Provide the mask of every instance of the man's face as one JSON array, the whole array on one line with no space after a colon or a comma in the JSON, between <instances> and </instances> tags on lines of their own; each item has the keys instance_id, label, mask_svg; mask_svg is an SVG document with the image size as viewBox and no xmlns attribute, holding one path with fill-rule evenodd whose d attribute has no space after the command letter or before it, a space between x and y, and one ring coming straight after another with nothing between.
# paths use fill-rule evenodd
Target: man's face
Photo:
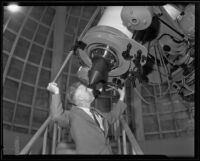
<instances>
[{"instance_id":1,"label":"man's face","mask_svg":"<svg viewBox=\"0 0 200 161\"><path fill-rule=\"evenodd\" d=\"M77 89L75 93L75 99L78 101L83 101L89 103L90 103L94 100L94 96L92 90L92 89L85 87L87 86L81 85L77 88Z\"/></svg>"}]
</instances>

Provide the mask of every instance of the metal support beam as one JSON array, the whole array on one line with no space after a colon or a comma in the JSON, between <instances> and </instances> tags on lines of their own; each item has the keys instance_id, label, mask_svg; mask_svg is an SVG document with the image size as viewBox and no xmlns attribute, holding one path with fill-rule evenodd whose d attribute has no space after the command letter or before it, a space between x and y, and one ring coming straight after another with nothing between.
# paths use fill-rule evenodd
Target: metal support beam
<instances>
[{"instance_id":1,"label":"metal support beam","mask_svg":"<svg viewBox=\"0 0 200 161\"><path fill-rule=\"evenodd\" d=\"M11 20L11 14L5 23L3 27L3 34L7 28L8 25Z\"/></svg>"},{"instance_id":2,"label":"metal support beam","mask_svg":"<svg viewBox=\"0 0 200 161\"><path fill-rule=\"evenodd\" d=\"M162 140L163 137L162 130L161 126L160 117L159 111L157 105L158 100L157 102L157 96L154 84L153 86L154 97L154 101L156 110L156 116L158 124L159 135Z\"/></svg>"},{"instance_id":3,"label":"metal support beam","mask_svg":"<svg viewBox=\"0 0 200 161\"><path fill-rule=\"evenodd\" d=\"M133 92L131 92L131 97L134 99L131 99L131 107L134 109L131 111L135 112L132 114L132 118L136 119L134 120L135 124L136 132L136 137L138 141L143 141L145 140L144 135L144 127L142 113L142 102L140 98L139 97L136 92L135 93L132 86L131 88ZM141 86L140 86L138 81L136 81L136 85L137 91L139 91L141 94Z\"/></svg>"},{"instance_id":4,"label":"metal support beam","mask_svg":"<svg viewBox=\"0 0 200 161\"><path fill-rule=\"evenodd\" d=\"M176 118L176 114L175 111L176 105L174 105L174 100L172 99L172 95L169 91L169 100L171 101L172 107L171 105L172 108L172 112L171 110L172 114L171 114L173 118L173 122L175 130L175 133L177 137L180 135L177 122Z\"/></svg>"},{"instance_id":5,"label":"metal support beam","mask_svg":"<svg viewBox=\"0 0 200 161\"><path fill-rule=\"evenodd\" d=\"M135 154L143 154L143 153L138 143L137 144L137 139L136 141L135 137L130 129L128 125L122 116L120 120L123 130L123 133L126 133L127 136L129 141L131 144L132 148L132 152Z\"/></svg>"},{"instance_id":6,"label":"metal support beam","mask_svg":"<svg viewBox=\"0 0 200 161\"><path fill-rule=\"evenodd\" d=\"M23 29L28 18L30 13L31 13L33 7L32 6L29 10L29 12L25 15L25 19L24 19L23 23L20 28L13 44L12 47L11 51L10 51L8 59L4 70L3 77L3 84L4 86L6 75L7 77L8 70L11 62L12 56L13 58L14 51L16 47L18 41L21 35ZM4 28L5 31L7 26L7 24Z\"/></svg>"}]
</instances>

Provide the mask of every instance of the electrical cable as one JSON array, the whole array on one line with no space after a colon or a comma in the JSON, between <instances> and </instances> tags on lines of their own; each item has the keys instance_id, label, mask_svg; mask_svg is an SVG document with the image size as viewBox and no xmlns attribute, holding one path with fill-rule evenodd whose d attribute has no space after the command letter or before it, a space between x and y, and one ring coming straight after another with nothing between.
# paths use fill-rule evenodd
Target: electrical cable
<instances>
[{"instance_id":1,"label":"electrical cable","mask_svg":"<svg viewBox=\"0 0 200 161\"><path fill-rule=\"evenodd\" d=\"M174 62L173 62L170 60L169 59L166 55L167 54L163 54L163 55L168 62L169 63L174 66L175 65Z\"/></svg>"},{"instance_id":2,"label":"electrical cable","mask_svg":"<svg viewBox=\"0 0 200 161\"><path fill-rule=\"evenodd\" d=\"M148 82L149 85L151 85L151 86L159 85L160 83ZM151 53L149 52L150 45L151 43L149 42L149 44L148 44L148 52L149 54ZM156 66L158 68L158 62L157 63L158 59L155 60L156 61ZM167 75L166 75L160 71L160 74L164 75L166 77ZM154 71L158 71L158 69L156 70L156 69L153 69ZM152 45L153 46L153 45ZM157 61L156 60L157 60Z\"/></svg>"},{"instance_id":3,"label":"electrical cable","mask_svg":"<svg viewBox=\"0 0 200 161\"><path fill-rule=\"evenodd\" d=\"M132 88L134 89L136 93L142 101L149 105L153 103L150 103L143 98L136 88ZM111 88L105 91L109 91L113 89L114 90L118 91L117 88L110 85L107 85ZM153 95L153 97L154 97L154 96Z\"/></svg>"},{"instance_id":4,"label":"electrical cable","mask_svg":"<svg viewBox=\"0 0 200 161\"><path fill-rule=\"evenodd\" d=\"M194 90L190 89L190 87L185 83L185 79L183 77L182 81L183 87L184 87L189 91L194 93Z\"/></svg>"},{"instance_id":5,"label":"electrical cable","mask_svg":"<svg viewBox=\"0 0 200 161\"><path fill-rule=\"evenodd\" d=\"M152 95L150 91L149 92L149 88L148 90L143 84L143 88L149 93L149 96L154 97L156 96Z\"/></svg>"},{"instance_id":6,"label":"electrical cable","mask_svg":"<svg viewBox=\"0 0 200 161\"><path fill-rule=\"evenodd\" d=\"M160 78L161 83L158 84L160 92L160 98L161 96L161 92L162 94L161 90L162 92L161 87L162 82L162 78L158 65L156 60L157 71L158 70ZM156 44L154 43L153 47L154 46L155 55L156 59L158 59L157 54L156 48Z\"/></svg>"},{"instance_id":7,"label":"electrical cable","mask_svg":"<svg viewBox=\"0 0 200 161\"><path fill-rule=\"evenodd\" d=\"M183 78L182 81L183 88L184 87L189 91L192 93L188 94L189 95L194 93L194 91L190 89L191 88L187 85L186 85L184 80L185 78ZM163 55L167 60L167 61L173 65L176 65L170 61L166 56L166 55L162 53L164 52L161 52L161 56L162 62L165 66L165 68L167 68L165 62L164 64ZM187 61L186 59L184 63L187 64L188 63L190 59L190 54L187 58ZM188 54L190 50L189 46L187 49L188 50L186 50L184 55ZM169 34L164 34L160 36L160 38L165 35L167 35ZM173 38L173 36L169 35L170 37ZM168 84L170 85L169 81ZM159 50L159 47L158 48ZM168 72L169 74L169 71Z\"/></svg>"},{"instance_id":8,"label":"electrical cable","mask_svg":"<svg viewBox=\"0 0 200 161\"><path fill-rule=\"evenodd\" d=\"M150 42L149 41L147 49L148 51L148 57L150 55L153 57L154 61L157 61L157 66L158 64L159 63L161 62L158 62L160 60L155 60L155 57L151 55L151 54L149 51ZM163 76L168 77L168 75L163 73L161 70L160 72ZM153 69L154 71L158 71L154 68ZM154 63L154 62L153 61L153 63ZM159 65L159 66L160 66L161 65Z\"/></svg>"},{"instance_id":9,"label":"electrical cable","mask_svg":"<svg viewBox=\"0 0 200 161\"><path fill-rule=\"evenodd\" d=\"M175 36L173 36L169 34L165 33L161 35L156 39L159 40L164 36L169 36L172 40L173 38L173 42L174 41L177 43L181 43L187 40L184 39L180 40L179 39L174 37Z\"/></svg>"},{"instance_id":10,"label":"electrical cable","mask_svg":"<svg viewBox=\"0 0 200 161\"><path fill-rule=\"evenodd\" d=\"M156 44L157 44L157 47L160 52L161 63L163 64L164 68L165 69L167 74L165 75L167 75L167 79L168 87L166 91L161 93L163 94L161 95L164 95L168 93L170 89L171 84L170 86L169 76L169 74L170 76L169 71L164 61L163 57L163 53L160 49L159 47L158 40Z\"/></svg>"},{"instance_id":11,"label":"electrical cable","mask_svg":"<svg viewBox=\"0 0 200 161\"><path fill-rule=\"evenodd\" d=\"M164 67L166 71L166 68L169 75L169 71L168 68L167 68L163 58L164 56L166 60L167 58L167 60L170 64L175 65L175 64L168 59L165 54L162 54L164 53L160 50L159 46L158 47L159 52L160 51L161 55L161 59L162 63L164 66ZM168 34L162 34L157 40L157 41L161 38L166 35L170 36L172 39L178 43L182 42L180 41L178 41L174 39L174 37ZM190 59L190 55L185 62L186 63L188 63ZM193 92L187 85L185 88L192 92ZM186 53L187 55L189 51L189 47L185 52L184 56ZM168 85L169 87L170 85L170 83L168 78L167 77ZM160 44L156 44L158 45Z\"/></svg>"},{"instance_id":12,"label":"electrical cable","mask_svg":"<svg viewBox=\"0 0 200 161\"><path fill-rule=\"evenodd\" d=\"M157 41L156 45L157 43L157 48L160 54L161 62L163 65L166 71L167 75L169 75L169 71L164 60L163 55L164 55L161 49L160 48L158 41Z\"/></svg>"},{"instance_id":13,"label":"electrical cable","mask_svg":"<svg viewBox=\"0 0 200 161\"><path fill-rule=\"evenodd\" d=\"M133 88L136 93L142 101L149 105L153 104L154 103L150 103L143 98L136 88Z\"/></svg>"},{"instance_id":14,"label":"electrical cable","mask_svg":"<svg viewBox=\"0 0 200 161\"><path fill-rule=\"evenodd\" d=\"M163 77L168 77L168 74L165 74L161 71L160 70L161 75L165 76ZM155 69L153 69L153 71L158 71Z\"/></svg>"},{"instance_id":15,"label":"electrical cable","mask_svg":"<svg viewBox=\"0 0 200 161\"><path fill-rule=\"evenodd\" d=\"M157 16L156 17L157 19L164 24L169 28L175 32L183 38L185 38L185 36L186 35L182 34L168 24Z\"/></svg>"}]
</instances>

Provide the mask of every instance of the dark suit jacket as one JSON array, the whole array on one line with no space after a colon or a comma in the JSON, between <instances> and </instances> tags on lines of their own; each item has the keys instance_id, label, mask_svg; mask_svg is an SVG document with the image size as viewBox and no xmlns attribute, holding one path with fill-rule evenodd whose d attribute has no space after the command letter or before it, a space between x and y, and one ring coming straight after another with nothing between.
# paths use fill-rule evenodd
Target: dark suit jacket
<instances>
[{"instance_id":1,"label":"dark suit jacket","mask_svg":"<svg viewBox=\"0 0 200 161\"><path fill-rule=\"evenodd\" d=\"M96 123L86 112L81 109L74 106L68 111L63 111L62 108L62 104L60 101L60 95L53 95L52 98L52 112L54 120L58 122L58 123L61 127L65 127L70 126L70 132L76 146L76 153L79 154L112 154L111 145L110 147L109 141L107 137L108 133L108 123L112 124L113 123L118 120L121 115L127 106L122 101L118 101L118 102L114 108L108 113L103 113L98 110L97 111L101 114L104 119L103 123L105 131L104 133L101 129L100 129Z\"/></svg>"}]
</instances>

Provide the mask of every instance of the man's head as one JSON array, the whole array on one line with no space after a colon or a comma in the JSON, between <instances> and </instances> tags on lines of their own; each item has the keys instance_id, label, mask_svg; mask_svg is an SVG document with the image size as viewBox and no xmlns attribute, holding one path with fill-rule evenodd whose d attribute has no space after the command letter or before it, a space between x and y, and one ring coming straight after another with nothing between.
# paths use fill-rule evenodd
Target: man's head
<instances>
[{"instance_id":1,"label":"man's head","mask_svg":"<svg viewBox=\"0 0 200 161\"><path fill-rule=\"evenodd\" d=\"M72 84L69 88L67 92L67 96L70 102L78 106L89 107L90 107L90 105L93 101L94 100L94 96L92 90L93 89L88 88L83 84L79 82L75 82L77 83Z\"/></svg>"}]
</instances>

